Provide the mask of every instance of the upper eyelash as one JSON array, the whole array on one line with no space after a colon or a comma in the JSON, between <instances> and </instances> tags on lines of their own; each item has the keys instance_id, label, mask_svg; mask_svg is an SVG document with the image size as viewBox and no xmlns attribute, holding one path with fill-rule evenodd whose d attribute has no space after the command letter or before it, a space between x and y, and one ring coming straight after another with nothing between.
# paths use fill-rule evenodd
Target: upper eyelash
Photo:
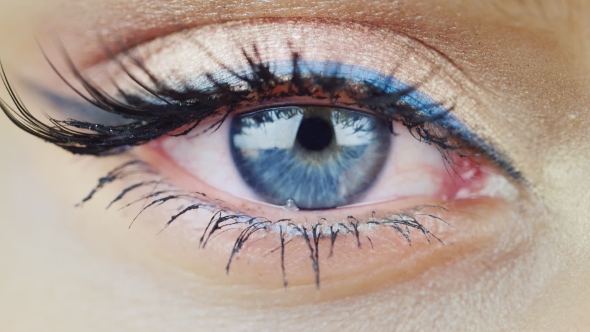
<instances>
[{"instance_id":1,"label":"upper eyelash","mask_svg":"<svg viewBox=\"0 0 590 332\"><path fill-rule=\"evenodd\" d=\"M388 92L388 85L379 87L368 81L352 82L336 75L338 67L333 68L332 75L319 74L312 71L302 75L300 53L292 52L290 75L281 75L273 71L269 63L260 60L257 48L254 44L250 53L241 50L249 66L247 74L241 75L222 65L232 76L249 87L245 90L237 89L230 84L215 79L211 73L206 74L213 89L198 90L186 86L180 91L171 89L144 66L142 60L130 54L127 49L122 52L148 77L155 89L150 88L135 77L111 51L107 53L116 60L121 68L153 100L149 100L144 96L131 94L117 87L118 98L109 95L80 72L62 46L62 51L69 68L89 96L76 89L55 67L47 57L48 62L61 79L83 99L106 114L112 113L128 120L123 124L112 125L73 119L60 120L49 117L50 126L32 115L11 85L0 62L0 76L15 106L16 111L0 99L0 107L13 123L27 132L76 154L93 155L97 156L118 154L133 146L141 145L182 128L183 132L172 135L177 136L188 134L204 120L216 115L221 108L226 108L224 115L210 127L216 129L234 112L240 103L253 101L249 94L255 90L258 94L258 101L277 97L268 92L274 85L287 84L292 95L309 96L318 88L327 93L330 103L336 103L338 94L346 93L352 96L358 106L379 116L384 116L390 121L400 121L419 140L437 147L447 162L451 160L446 153L452 151L460 155L466 155L475 150L481 152L514 179L522 179L521 174L487 142L471 132L451 115L452 108L443 108L441 104L434 103L418 107L404 103L402 99L417 91L417 87L409 86Z\"/></svg>"}]
</instances>

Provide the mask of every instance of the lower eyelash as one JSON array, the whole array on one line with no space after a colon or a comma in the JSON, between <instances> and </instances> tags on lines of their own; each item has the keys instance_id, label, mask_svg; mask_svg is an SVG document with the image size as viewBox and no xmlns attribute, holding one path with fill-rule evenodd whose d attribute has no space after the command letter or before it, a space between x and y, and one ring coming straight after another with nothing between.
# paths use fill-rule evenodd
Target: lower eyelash
<instances>
[{"instance_id":1,"label":"lower eyelash","mask_svg":"<svg viewBox=\"0 0 590 332\"><path fill-rule=\"evenodd\" d=\"M340 222L329 222L324 218L318 218L317 222L305 226L292 219L271 220L263 217L249 216L238 212L231 205L223 206L225 202L213 199L204 193L179 190L166 182L150 166L139 160L131 160L120 165L99 179L98 183L80 203L75 206L79 207L93 199L96 194L110 184L126 181L138 175L143 179L126 187L107 205L107 209L117 203L121 202L135 191L150 186L154 188L151 192L122 205L119 209L124 209L143 202L143 206L131 222L129 228L146 211L173 202L182 202L181 208L166 221L160 232L162 232L176 220L193 210L202 209L210 211L213 215L204 229L199 241L199 249L205 249L208 243L215 240L216 236L230 229L242 229L234 242L233 248L228 255L226 273L230 272L231 264L245 246L258 240L255 236L261 233L264 237L277 236L277 248L273 249L270 253L280 249L282 274L284 288L288 285L285 268L285 254L288 244L296 240L303 241L310 252L309 259L314 272L316 287L320 287L319 242L330 240L330 249L328 258L333 256L337 238L351 234L359 250L365 237L373 250L373 243L370 237L362 232L380 227L393 228L411 247L412 243L410 229L417 230L429 244L433 240L444 244L442 240L424 226L417 218L424 217L438 221L447 226L452 227L448 222L432 213L421 213L425 209L436 209L446 212L450 211L444 207L433 205L415 206L408 210L391 213L386 217L378 218L374 215L366 221L361 221L351 215ZM169 188L162 190L154 190L158 185L164 185Z\"/></svg>"}]
</instances>

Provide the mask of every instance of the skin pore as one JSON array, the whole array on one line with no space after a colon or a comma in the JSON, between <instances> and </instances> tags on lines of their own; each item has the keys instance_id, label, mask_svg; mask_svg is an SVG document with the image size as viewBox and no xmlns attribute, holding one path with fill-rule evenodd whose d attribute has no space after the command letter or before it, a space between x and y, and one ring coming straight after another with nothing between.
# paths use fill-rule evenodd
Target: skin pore
<instances>
[{"instance_id":1,"label":"skin pore","mask_svg":"<svg viewBox=\"0 0 590 332\"><path fill-rule=\"evenodd\" d=\"M181 225L156 235L161 226L145 222L128 229L136 211L104 211L104 207L124 186L120 185L77 210L74 206L104 174L121 163L121 158L101 159L75 156L21 132L4 117L0 118L1 183L0 198L0 331L68 330L309 330L498 330L531 331L584 330L590 323L587 312L590 302L589 217L590 157L590 103L589 4L583 0L495 1L455 0L355 1L156 1L32 1L0 0L0 58L10 77L18 77L61 92L66 90L43 58L35 39L44 46L50 59L61 59L53 43L57 34L77 64L86 68L104 60L105 55L96 33L112 44L121 38L130 47L165 36L182 28L196 28L229 21L268 18L288 18L350 21L386 31L406 34L432 47L454 64L463 77L458 87L467 101L455 110L462 121L509 158L528 183L518 183L522 195L517 202L504 205L483 204L466 209L472 214L456 222L456 229L466 231L443 247L419 243L406 251L418 259L394 261L396 256L374 255L363 275L342 270L318 292L305 275L292 275L294 284L301 277L299 288L259 287L258 271L272 266L238 261L235 273L225 276L225 261L201 263L207 252L196 252ZM38 111L47 106L19 84L19 91L31 109ZM149 160L153 153L141 147L137 153ZM366 258L353 253L349 265ZM340 54L359 46L343 44ZM0 96L8 101L4 89Z\"/></svg>"}]
</instances>

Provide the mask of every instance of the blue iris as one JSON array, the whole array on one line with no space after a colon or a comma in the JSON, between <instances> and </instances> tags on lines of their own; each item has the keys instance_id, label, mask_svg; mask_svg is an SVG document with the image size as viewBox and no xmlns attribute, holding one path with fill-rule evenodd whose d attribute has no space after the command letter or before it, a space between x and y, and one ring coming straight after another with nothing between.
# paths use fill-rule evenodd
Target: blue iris
<instances>
[{"instance_id":1,"label":"blue iris","mask_svg":"<svg viewBox=\"0 0 590 332\"><path fill-rule=\"evenodd\" d=\"M232 120L230 133L231 151L235 165L245 182L265 201L272 204L283 205L292 199L300 209L327 209L354 203L369 189L378 176L387 157L392 136L387 122L372 116L349 110L326 107L311 107L290 106L269 109L236 117Z\"/></svg>"}]
</instances>

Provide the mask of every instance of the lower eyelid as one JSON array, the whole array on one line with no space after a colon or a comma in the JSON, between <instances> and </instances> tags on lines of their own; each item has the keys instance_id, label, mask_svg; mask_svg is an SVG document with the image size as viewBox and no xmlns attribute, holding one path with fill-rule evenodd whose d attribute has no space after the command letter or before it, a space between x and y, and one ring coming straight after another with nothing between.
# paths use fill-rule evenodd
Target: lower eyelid
<instances>
[{"instance_id":1,"label":"lower eyelid","mask_svg":"<svg viewBox=\"0 0 590 332\"><path fill-rule=\"evenodd\" d=\"M449 202L423 201L403 203L409 206L429 203L435 207L420 210L423 214L432 213L448 222L450 226L437 220L420 217L424 223L444 244L431 237L429 243L419 231L412 231L411 244L393 228L376 228L372 230L361 230L359 240L352 234L339 237L335 242L333 254L330 258L330 237L319 239L319 260L322 298L326 300L355 295L359 295L389 287L417 278L428 270L453 266L452 262L465 259L465 255L475 255L497 246L498 241L508 242L517 248L524 235L521 231L512 233L515 210L511 205L500 199L483 198ZM154 249L167 260L203 277L208 284L243 286L249 289L271 290L283 287L280 253L280 237L276 231L262 234L247 245L233 261L229 273L225 277L225 269L236 238L243 228L219 234L204 247L199 249L199 239L212 215L212 211L200 210L178 219L155 238ZM309 246L302 237L295 237L285 248L285 278L290 288L306 291L297 286L309 286L309 290L315 292L315 282ZM140 217L131 228L145 228L154 233L161 231L171 215L178 212L179 206L175 203L154 209ZM393 207L386 202L375 210L387 211ZM301 303L306 303L309 299L298 298ZM281 301L287 301L280 295ZM441 210L442 206L449 211Z\"/></svg>"}]
</instances>

